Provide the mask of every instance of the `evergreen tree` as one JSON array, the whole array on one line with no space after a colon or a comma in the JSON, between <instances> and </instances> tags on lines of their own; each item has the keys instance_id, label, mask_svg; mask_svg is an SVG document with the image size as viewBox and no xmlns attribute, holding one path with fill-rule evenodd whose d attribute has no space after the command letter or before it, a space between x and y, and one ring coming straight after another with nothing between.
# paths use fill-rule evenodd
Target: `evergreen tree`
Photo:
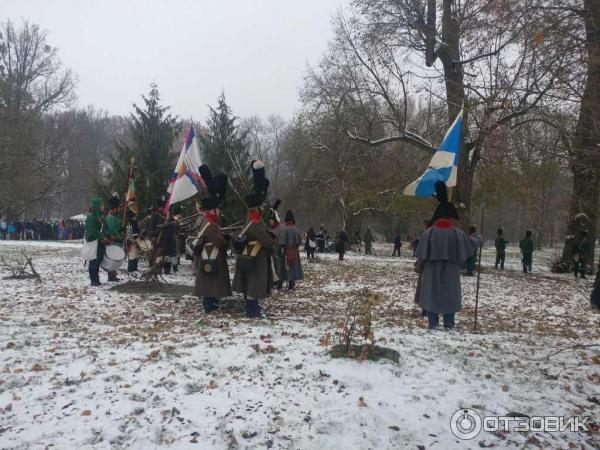
<instances>
[{"instance_id":1,"label":"evergreen tree","mask_svg":"<svg viewBox=\"0 0 600 450\"><path fill-rule=\"evenodd\" d=\"M245 206L242 200L249 187L248 178L248 169L250 161L247 138L247 131L242 132L236 123L237 119L232 113L231 108L227 105L224 93L222 93L215 108L209 106L209 117L207 121L207 130L199 136L202 144L202 154L203 160L211 169L215 173L223 173L228 175L233 185L229 190L223 214L225 223L232 223L238 220L243 216Z\"/></svg>"},{"instance_id":2,"label":"evergreen tree","mask_svg":"<svg viewBox=\"0 0 600 450\"><path fill-rule=\"evenodd\" d=\"M135 111L131 118L130 131L132 145L125 145L117 143L117 153L112 157L105 175L106 182L98 183L97 190L104 195L108 195L112 190L123 194L127 188L127 177L131 157L135 157L137 169L136 176L136 186L139 203L143 209L152 206L158 197L165 195L168 184L174 165L173 159L169 153L180 127L177 118L168 113L169 107L160 105L160 95L156 84L152 83L148 96L141 95L144 103L143 108L134 104Z\"/></svg>"}]
</instances>

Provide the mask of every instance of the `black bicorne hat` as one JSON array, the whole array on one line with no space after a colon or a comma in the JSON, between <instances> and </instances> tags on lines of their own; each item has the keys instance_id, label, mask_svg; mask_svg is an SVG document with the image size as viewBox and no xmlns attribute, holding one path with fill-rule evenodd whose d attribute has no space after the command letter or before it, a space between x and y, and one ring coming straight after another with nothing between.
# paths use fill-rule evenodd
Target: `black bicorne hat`
<instances>
[{"instance_id":1,"label":"black bicorne hat","mask_svg":"<svg viewBox=\"0 0 600 450\"><path fill-rule=\"evenodd\" d=\"M436 199L440 202L435 211L432 220L434 223L439 219L452 219L459 220L459 216L457 211L454 205L448 201L448 193L446 184L442 181L438 181L435 183Z\"/></svg>"}]
</instances>

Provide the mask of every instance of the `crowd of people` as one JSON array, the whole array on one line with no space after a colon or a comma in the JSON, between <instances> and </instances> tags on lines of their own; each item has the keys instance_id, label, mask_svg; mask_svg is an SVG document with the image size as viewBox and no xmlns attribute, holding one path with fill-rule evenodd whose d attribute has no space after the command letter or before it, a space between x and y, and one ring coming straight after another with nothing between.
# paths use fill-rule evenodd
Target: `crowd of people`
<instances>
[{"instance_id":1,"label":"crowd of people","mask_svg":"<svg viewBox=\"0 0 600 450\"><path fill-rule=\"evenodd\" d=\"M21 221L8 221L0 218L0 240L79 240L83 239L84 233L84 224L83 220L70 219L56 220L40 220L36 219Z\"/></svg>"}]
</instances>

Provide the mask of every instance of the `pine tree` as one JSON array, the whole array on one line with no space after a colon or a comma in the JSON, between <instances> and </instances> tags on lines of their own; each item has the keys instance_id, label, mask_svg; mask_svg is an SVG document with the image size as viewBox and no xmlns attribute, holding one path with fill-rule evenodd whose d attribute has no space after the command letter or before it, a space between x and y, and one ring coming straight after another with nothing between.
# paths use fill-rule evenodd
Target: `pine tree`
<instances>
[{"instance_id":1,"label":"pine tree","mask_svg":"<svg viewBox=\"0 0 600 450\"><path fill-rule=\"evenodd\" d=\"M169 153L180 127L177 118L168 113L169 107L160 105L160 95L156 84L152 83L148 96L141 95L144 103L143 108L134 104L134 112L131 117L130 132L132 141L131 145L117 144L117 154L112 157L105 178L107 182L99 183L97 190L104 195L111 191L117 191L123 194L127 188L127 175L131 157L135 157L137 169L136 178L136 185L138 192L138 200L143 209L152 206L158 197L165 195L174 162Z\"/></svg>"},{"instance_id":2,"label":"pine tree","mask_svg":"<svg viewBox=\"0 0 600 450\"><path fill-rule=\"evenodd\" d=\"M224 223L233 223L243 215L245 206L242 201L249 185L247 180L250 161L247 139L247 131L242 132L236 123L237 119L232 113L231 108L227 105L224 93L222 93L215 108L209 106L209 117L207 121L207 130L199 136L202 144L202 154L203 160L211 169L215 173L223 173L228 175L233 185L229 190L224 211Z\"/></svg>"}]
</instances>

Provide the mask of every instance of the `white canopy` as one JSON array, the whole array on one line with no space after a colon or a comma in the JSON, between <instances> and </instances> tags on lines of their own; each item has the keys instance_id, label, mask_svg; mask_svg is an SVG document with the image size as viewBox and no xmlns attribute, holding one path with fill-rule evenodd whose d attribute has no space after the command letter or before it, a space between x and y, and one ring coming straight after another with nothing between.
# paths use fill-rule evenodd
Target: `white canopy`
<instances>
[{"instance_id":1,"label":"white canopy","mask_svg":"<svg viewBox=\"0 0 600 450\"><path fill-rule=\"evenodd\" d=\"M86 214L82 214L84 213L80 214L70 217L71 220L85 221L86 217Z\"/></svg>"}]
</instances>

